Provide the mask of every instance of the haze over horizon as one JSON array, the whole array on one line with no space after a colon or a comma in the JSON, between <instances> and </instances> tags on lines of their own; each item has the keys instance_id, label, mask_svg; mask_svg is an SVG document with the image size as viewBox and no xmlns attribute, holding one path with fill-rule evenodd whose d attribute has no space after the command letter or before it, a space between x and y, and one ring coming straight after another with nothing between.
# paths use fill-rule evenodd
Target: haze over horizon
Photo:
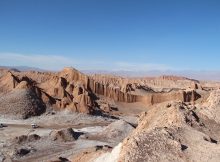
<instances>
[{"instance_id":1,"label":"haze over horizon","mask_svg":"<svg viewBox=\"0 0 220 162\"><path fill-rule=\"evenodd\" d=\"M154 1L133 1L129 0L105 1L98 0L94 2L89 0L79 1L68 1L64 2L60 0L41 0L37 1L31 0L22 0L18 1L8 0L0 0L0 21L1 25L0 32L0 55L1 65L6 66L28 66L51 70L57 70L67 66L72 66L81 70L127 70L125 71L173 70L220 71L220 66L218 58L220 51L220 2L216 0L192 0L180 1L170 0L164 1L160 0Z\"/></svg>"}]
</instances>

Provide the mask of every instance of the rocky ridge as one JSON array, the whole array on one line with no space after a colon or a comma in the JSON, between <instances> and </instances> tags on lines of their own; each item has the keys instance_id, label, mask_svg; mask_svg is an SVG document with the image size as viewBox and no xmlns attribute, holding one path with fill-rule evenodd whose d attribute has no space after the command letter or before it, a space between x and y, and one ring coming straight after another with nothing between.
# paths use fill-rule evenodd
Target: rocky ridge
<instances>
[{"instance_id":1,"label":"rocky ridge","mask_svg":"<svg viewBox=\"0 0 220 162\"><path fill-rule=\"evenodd\" d=\"M38 72L34 71L24 72L4 70L0 71L1 76L0 79L0 94L3 105L0 104L0 111L5 112L4 106L8 111L5 113L10 113L12 109L7 108L7 100L4 104L4 98L15 101L13 107L17 105L19 110L24 110L19 103L23 99L17 97L19 92L24 92L29 93L37 100L29 99L31 107L28 114L24 115L24 118L34 115L38 115L44 112L47 107L50 107L56 110L66 110L85 113L94 114L102 112L97 102L101 96L102 96L109 100L113 100L115 102L120 102L131 103L140 102L147 105L151 105L172 100L187 102L192 102L201 97L196 90L198 89L202 89L198 81L191 80L186 78L168 76L164 77L147 79L128 79L119 77L99 76L88 76L73 68L65 68L59 72ZM39 111L34 107L42 107ZM34 106L37 102L40 106ZM185 89L181 87L185 84ZM161 89L161 87L166 87L166 89Z\"/></svg>"}]
</instances>

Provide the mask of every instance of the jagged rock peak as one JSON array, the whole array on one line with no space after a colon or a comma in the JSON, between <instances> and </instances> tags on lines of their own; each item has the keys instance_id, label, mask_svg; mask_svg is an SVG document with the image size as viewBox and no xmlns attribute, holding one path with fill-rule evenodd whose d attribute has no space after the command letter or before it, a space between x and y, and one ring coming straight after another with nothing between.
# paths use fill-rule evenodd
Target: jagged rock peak
<instances>
[{"instance_id":1,"label":"jagged rock peak","mask_svg":"<svg viewBox=\"0 0 220 162\"><path fill-rule=\"evenodd\" d=\"M84 74L74 68L70 67L65 67L59 74L59 76L68 79L66 80L70 82L73 81L85 81L88 77Z\"/></svg>"},{"instance_id":2,"label":"jagged rock peak","mask_svg":"<svg viewBox=\"0 0 220 162\"><path fill-rule=\"evenodd\" d=\"M64 67L62 71L65 72L70 72L74 71L75 72L79 72L80 73L78 70L72 67Z\"/></svg>"}]
</instances>

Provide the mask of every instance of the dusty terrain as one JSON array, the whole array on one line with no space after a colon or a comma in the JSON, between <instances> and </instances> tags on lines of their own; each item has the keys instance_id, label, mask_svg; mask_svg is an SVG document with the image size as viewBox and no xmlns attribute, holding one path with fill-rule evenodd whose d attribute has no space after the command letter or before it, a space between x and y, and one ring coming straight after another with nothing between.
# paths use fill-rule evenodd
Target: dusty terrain
<instances>
[{"instance_id":1,"label":"dusty terrain","mask_svg":"<svg viewBox=\"0 0 220 162\"><path fill-rule=\"evenodd\" d=\"M147 78L125 78L117 76L107 75L86 75L73 68L66 68L59 72L43 72L31 71L23 72L13 69L0 69L0 123L4 123L0 128L0 162L19 161L28 161L62 162L66 161L81 162L109 162L124 161L128 162L151 161L197 161L201 162L210 161L219 161L220 157L220 148L219 144L220 136L220 83L216 82L211 82L199 81L183 77L171 76L166 76ZM36 124L39 128L32 128L30 124Z\"/></svg>"}]
</instances>

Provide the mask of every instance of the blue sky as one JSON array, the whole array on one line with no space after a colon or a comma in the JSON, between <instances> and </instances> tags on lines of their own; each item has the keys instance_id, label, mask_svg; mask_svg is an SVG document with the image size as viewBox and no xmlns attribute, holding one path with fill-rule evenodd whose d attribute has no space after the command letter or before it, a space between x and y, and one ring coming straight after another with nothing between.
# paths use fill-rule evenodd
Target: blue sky
<instances>
[{"instance_id":1,"label":"blue sky","mask_svg":"<svg viewBox=\"0 0 220 162\"><path fill-rule=\"evenodd\" d=\"M105 70L180 70L190 69L197 70L220 70L220 1L218 0L0 0L0 65L24 65L56 70L68 66L73 66L80 69Z\"/></svg>"}]
</instances>

